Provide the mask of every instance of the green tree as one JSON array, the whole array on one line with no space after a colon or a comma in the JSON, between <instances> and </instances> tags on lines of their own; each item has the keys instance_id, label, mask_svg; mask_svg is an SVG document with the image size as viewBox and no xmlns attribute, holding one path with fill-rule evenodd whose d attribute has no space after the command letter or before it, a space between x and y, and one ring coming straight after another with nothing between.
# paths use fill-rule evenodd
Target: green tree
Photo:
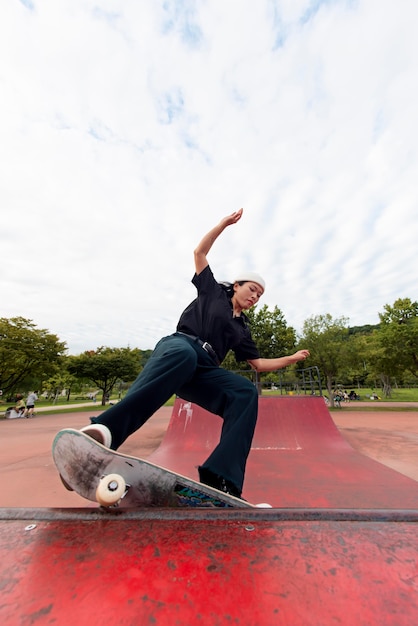
<instances>
[{"instance_id":1,"label":"green tree","mask_svg":"<svg viewBox=\"0 0 418 626\"><path fill-rule=\"evenodd\" d=\"M380 348L374 361L374 365L378 370L384 395L390 396L392 379L396 376L401 376L406 372L410 373L414 378L418 379L418 302L413 302L408 298L396 300L393 305L385 305L383 313L379 313L380 325L376 334Z\"/></svg>"},{"instance_id":2,"label":"green tree","mask_svg":"<svg viewBox=\"0 0 418 626\"><path fill-rule=\"evenodd\" d=\"M103 392L102 397L102 405L106 403L106 398L111 392L116 383L121 380L131 380L136 377L140 370L141 351L137 349L100 347L95 351L87 351L80 355L71 357L68 364L68 369L69 373L92 382Z\"/></svg>"},{"instance_id":3,"label":"green tree","mask_svg":"<svg viewBox=\"0 0 418 626\"><path fill-rule=\"evenodd\" d=\"M65 343L60 341L57 336L44 329L38 329L32 320L21 317L8 318L0 318L0 388L6 396L14 394L23 384L26 378L30 378L32 382L38 380L40 385L42 380L55 372L67 348Z\"/></svg>"},{"instance_id":4,"label":"green tree","mask_svg":"<svg viewBox=\"0 0 418 626\"><path fill-rule=\"evenodd\" d=\"M339 373L339 377L341 382L347 385L360 387L366 385L367 378L372 374L371 367L372 360L376 353L376 332L379 325L365 325L360 327L349 327L348 332L348 342L346 346L347 350L345 363L343 364Z\"/></svg>"},{"instance_id":5,"label":"green tree","mask_svg":"<svg viewBox=\"0 0 418 626\"><path fill-rule=\"evenodd\" d=\"M300 345L309 350L311 355L310 362L318 367L325 379L325 383L329 396L332 407L333 405L333 392L335 384L338 383L341 374L348 362L352 360L353 354L349 340L348 319L344 317L333 319L330 314L327 314L310 317L304 323Z\"/></svg>"},{"instance_id":6,"label":"green tree","mask_svg":"<svg viewBox=\"0 0 418 626\"><path fill-rule=\"evenodd\" d=\"M42 386L43 390L48 392L54 398L53 403L55 404L58 398L59 394L66 390L66 395L67 403L70 399L71 390L80 385L79 379L68 371L68 367L72 357L68 357L62 361L59 368L54 375L49 377L43 381Z\"/></svg>"},{"instance_id":7,"label":"green tree","mask_svg":"<svg viewBox=\"0 0 418 626\"><path fill-rule=\"evenodd\" d=\"M268 309L267 304L259 309L255 307L245 312L248 318L252 336L258 348L260 355L264 358L272 358L285 355L293 351L296 343L296 335L295 331L292 327L288 327L282 312L276 305L272 311ZM226 357L222 365L224 368L232 371L237 370L246 370L251 371L251 377L253 376L251 368L247 363L237 362L231 350ZM267 379L270 375L267 373L261 375L262 380Z\"/></svg>"},{"instance_id":8,"label":"green tree","mask_svg":"<svg viewBox=\"0 0 418 626\"><path fill-rule=\"evenodd\" d=\"M291 326L289 328L282 312L276 305L271 312L266 304L259 309L251 309L247 313L250 323L252 336L259 350L260 354L264 358L273 358L287 354L294 349L296 342L296 335L295 331Z\"/></svg>"}]
</instances>

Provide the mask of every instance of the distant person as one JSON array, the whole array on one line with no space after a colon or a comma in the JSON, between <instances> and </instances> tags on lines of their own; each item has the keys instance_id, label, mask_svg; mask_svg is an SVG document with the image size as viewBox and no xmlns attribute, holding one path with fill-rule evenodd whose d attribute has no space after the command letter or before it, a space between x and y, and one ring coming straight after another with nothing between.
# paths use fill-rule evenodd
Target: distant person
<instances>
[{"instance_id":1,"label":"distant person","mask_svg":"<svg viewBox=\"0 0 418 626\"><path fill-rule=\"evenodd\" d=\"M247 361L254 370L260 372L275 371L309 357L309 350L300 350L289 356L273 358L262 358L252 338L245 311L257 304L265 289L265 281L259 274L249 271L237 273L232 283L217 283L207 260L207 255L215 241L228 226L234 225L240 220L243 213L242 209L224 218L205 235L194 251L195 272L192 282L197 290L197 297L182 313L175 333L161 339L139 375L122 400L91 420L92 424L81 429L86 433L106 446L116 450L128 437L138 429L174 394L194 403L223 418L223 427L219 443L198 469L201 482L237 497L241 497L247 458L250 450L257 418L258 394L256 386L247 378L219 367L229 350L233 350L238 361Z\"/></svg>"},{"instance_id":2,"label":"distant person","mask_svg":"<svg viewBox=\"0 0 418 626\"><path fill-rule=\"evenodd\" d=\"M21 394L17 394L15 399L16 401L14 408L15 411L18 415L18 417L23 417L26 409L25 403L23 399L23 395Z\"/></svg>"},{"instance_id":3,"label":"distant person","mask_svg":"<svg viewBox=\"0 0 418 626\"><path fill-rule=\"evenodd\" d=\"M6 410L5 417L10 420L17 419L20 417L24 417L26 407L21 393L16 394L15 402L14 406L11 406Z\"/></svg>"},{"instance_id":4,"label":"distant person","mask_svg":"<svg viewBox=\"0 0 418 626\"><path fill-rule=\"evenodd\" d=\"M8 407L5 413L6 419L15 419L20 418L24 416L25 409L25 405L22 394L16 394L14 406Z\"/></svg>"},{"instance_id":5,"label":"distant person","mask_svg":"<svg viewBox=\"0 0 418 626\"><path fill-rule=\"evenodd\" d=\"M341 393L337 390L335 390L333 394L334 402L335 406L336 406L339 408L341 408L341 403L342 397Z\"/></svg>"},{"instance_id":6,"label":"distant person","mask_svg":"<svg viewBox=\"0 0 418 626\"><path fill-rule=\"evenodd\" d=\"M25 418L29 418L34 416L34 413L35 403L38 399L36 392L30 392L26 400L26 407Z\"/></svg>"}]
</instances>

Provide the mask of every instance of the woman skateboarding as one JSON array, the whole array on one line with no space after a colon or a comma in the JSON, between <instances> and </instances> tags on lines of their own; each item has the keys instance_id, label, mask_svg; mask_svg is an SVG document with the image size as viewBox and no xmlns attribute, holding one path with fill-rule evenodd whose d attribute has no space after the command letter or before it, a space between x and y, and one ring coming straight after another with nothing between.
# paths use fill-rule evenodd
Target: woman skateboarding
<instances>
[{"instance_id":1,"label":"woman skateboarding","mask_svg":"<svg viewBox=\"0 0 418 626\"><path fill-rule=\"evenodd\" d=\"M274 371L309 357L308 350L300 350L292 355L274 358L262 358L251 336L247 318L244 312L256 304L264 292L265 283L262 277L253 272L244 272L237 275L231 284L220 284L215 279L206 257L216 240L226 228L237 223L242 217L242 209L225 217L205 235L194 251L195 272L192 281L197 290L197 297L182 313L175 333L161 339L143 369L122 400L99 416L91 419L92 424L83 428L84 432L104 445L115 450L134 432L139 428L174 394L224 418L220 442L198 469L200 482L237 497L241 497L247 458L250 450L257 418L258 394L255 385L248 379L219 367L229 350L233 351L238 361L247 361L254 370L259 372Z\"/></svg>"}]
</instances>

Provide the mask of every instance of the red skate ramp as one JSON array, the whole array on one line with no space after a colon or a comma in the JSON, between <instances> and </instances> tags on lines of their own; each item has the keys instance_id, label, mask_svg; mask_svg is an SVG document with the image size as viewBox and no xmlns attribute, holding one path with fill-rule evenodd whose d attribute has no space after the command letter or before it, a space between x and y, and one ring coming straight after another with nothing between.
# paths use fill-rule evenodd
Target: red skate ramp
<instances>
[{"instance_id":1,"label":"red skate ramp","mask_svg":"<svg viewBox=\"0 0 418 626\"><path fill-rule=\"evenodd\" d=\"M259 398L259 416L251 452L248 460L243 496L251 502L269 502L273 507L290 508L339 508L416 509L418 504L418 483L375 461L357 452L343 439L333 421L322 397L280 397L276 398ZM175 403L169 427L159 448L151 455L150 460L177 472L196 478L198 465L206 459L219 440L222 422L220 418L191 403L178 398Z\"/></svg>"},{"instance_id":2,"label":"red skate ramp","mask_svg":"<svg viewBox=\"0 0 418 626\"><path fill-rule=\"evenodd\" d=\"M87 509L0 510L0 623L4 626L65 624L114 626L150 624L188 626L193 623L250 626L411 626L418 623L417 565L418 539L417 483L354 451L338 432L322 398L296 398L260 399L260 416L248 464L244 494L252 502L270 502L274 509L158 509L118 510ZM205 459L219 439L221 419L193 405L177 399L166 436L151 459L189 476L197 476L196 466Z\"/></svg>"}]
</instances>

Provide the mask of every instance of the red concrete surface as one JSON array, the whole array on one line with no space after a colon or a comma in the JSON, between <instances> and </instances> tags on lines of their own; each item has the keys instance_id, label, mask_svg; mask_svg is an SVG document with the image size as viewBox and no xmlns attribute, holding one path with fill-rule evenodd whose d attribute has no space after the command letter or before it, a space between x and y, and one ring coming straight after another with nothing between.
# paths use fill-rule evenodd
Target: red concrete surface
<instances>
[{"instance_id":1,"label":"red concrete surface","mask_svg":"<svg viewBox=\"0 0 418 626\"><path fill-rule=\"evenodd\" d=\"M76 507L89 505L76 494L63 489L52 460L51 450L52 440L59 429L66 427L81 427L89 423L89 417L98 411L56 415L52 412L27 420L0 420L0 472L3 480L0 496L0 507ZM332 419L344 439L359 452L384 464L418 481L418 408L413 412L351 412L344 407L340 410L326 414L328 421ZM163 407L138 431L123 444L121 451L146 458L158 447L166 432L172 412L171 407ZM192 478L197 476L195 465L202 462L210 450L204 449L201 456L191 461ZM213 428L219 428L220 419L212 415ZM357 403L356 408L364 404Z\"/></svg>"},{"instance_id":2,"label":"red concrete surface","mask_svg":"<svg viewBox=\"0 0 418 626\"><path fill-rule=\"evenodd\" d=\"M259 416L247 467L244 495L251 502L267 502L276 507L397 508L418 508L418 483L359 453L340 435L322 398L318 397L282 397L278 398L259 398ZM150 460L179 473L190 475L215 446L219 439L222 420L199 407L178 399L173 409L173 414L166 434L159 448L151 455Z\"/></svg>"},{"instance_id":3,"label":"red concrete surface","mask_svg":"<svg viewBox=\"0 0 418 626\"><path fill-rule=\"evenodd\" d=\"M81 428L89 423L89 418L98 414L97 410L93 411L53 415L53 413L43 414L30 419L0 420L0 471L2 479L2 488L0 494L0 507L68 507L93 506L76 494L63 488L52 459L52 442L58 430L67 427ZM150 420L121 447L121 451L134 455L146 457L159 445L166 430L172 411L172 407L162 407Z\"/></svg>"},{"instance_id":4,"label":"red concrete surface","mask_svg":"<svg viewBox=\"0 0 418 626\"><path fill-rule=\"evenodd\" d=\"M418 622L418 575L416 557L418 545L416 525L410 523L311 521L276 521L262 518L269 513L260 512L260 518L248 521L223 516L216 519L164 519L77 521L10 521L0 523L0 582L1 588L0 621L3 626L37 625L119 626L190 626L194 624L205 626L324 626L412 626Z\"/></svg>"},{"instance_id":5,"label":"red concrete surface","mask_svg":"<svg viewBox=\"0 0 418 626\"><path fill-rule=\"evenodd\" d=\"M348 407L332 412L332 419L347 442L358 451L418 481L418 405L411 411L398 411L394 410L373 412L359 411L351 412ZM360 406L365 407L365 402Z\"/></svg>"},{"instance_id":6,"label":"red concrete surface","mask_svg":"<svg viewBox=\"0 0 418 626\"><path fill-rule=\"evenodd\" d=\"M294 398L279 402L268 398L260 400L260 417L248 465L244 495L257 501L271 499L273 504L291 509L201 510L152 510L111 514L95 508L71 509L87 503L62 487L53 465L50 448L55 431L66 426L81 427L92 413L37 417L32 420L0 421L0 464L2 475L2 507L68 507L53 509L0 509L0 623L9 626L32 624L145 626L149 624L187 626L191 624L261 626L409 626L418 623L418 515L416 500L418 483L359 453L340 434L345 432L358 447L365 443L366 418L353 427L358 415L340 412L333 418L342 424L339 432L321 398ZM220 426L220 419L178 400L167 431L171 409L157 414L122 446L126 453L153 457L192 473L216 442ZM398 443L409 434L411 447L416 443L418 432L413 430L417 415L403 414L396 423ZM383 419L374 414L377 445L373 453L385 457ZM163 444L153 452L166 432Z\"/></svg>"}]
</instances>

